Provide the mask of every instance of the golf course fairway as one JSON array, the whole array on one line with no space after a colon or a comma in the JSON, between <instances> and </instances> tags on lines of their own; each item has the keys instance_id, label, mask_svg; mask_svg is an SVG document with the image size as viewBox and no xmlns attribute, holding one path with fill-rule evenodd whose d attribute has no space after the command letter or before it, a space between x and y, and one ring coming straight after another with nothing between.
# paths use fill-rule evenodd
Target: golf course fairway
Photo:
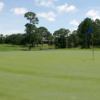
<instances>
[{"instance_id":1,"label":"golf course fairway","mask_svg":"<svg viewBox=\"0 0 100 100\"><path fill-rule=\"evenodd\" d=\"M91 50L45 50L43 51L12 51L0 52L0 100L100 100L100 52L99 50L95 51L95 58L93 61Z\"/></svg>"}]
</instances>

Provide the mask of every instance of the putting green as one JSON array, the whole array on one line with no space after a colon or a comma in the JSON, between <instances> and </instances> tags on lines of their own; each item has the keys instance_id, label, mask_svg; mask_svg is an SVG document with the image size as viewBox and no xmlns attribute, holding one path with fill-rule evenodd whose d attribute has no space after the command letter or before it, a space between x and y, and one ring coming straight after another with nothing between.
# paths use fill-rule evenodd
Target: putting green
<instances>
[{"instance_id":1,"label":"putting green","mask_svg":"<svg viewBox=\"0 0 100 100\"><path fill-rule=\"evenodd\" d=\"M0 52L0 100L100 100L100 52L99 50L95 52L95 60L92 59L91 50L53 50L49 51L21 51L3 52Z\"/></svg>"}]
</instances>

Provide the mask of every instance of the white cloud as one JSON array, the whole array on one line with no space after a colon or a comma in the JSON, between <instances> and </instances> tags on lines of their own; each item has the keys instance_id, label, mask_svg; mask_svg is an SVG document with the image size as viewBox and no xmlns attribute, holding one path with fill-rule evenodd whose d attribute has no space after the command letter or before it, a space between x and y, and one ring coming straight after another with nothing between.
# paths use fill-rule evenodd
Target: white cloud
<instances>
[{"instance_id":1,"label":"white cloud","mask_svg":"<svg viewBox=\"0 0 100 100\"><path fill-rule=\"evenodd\" d=\"M71 12L76 11L76 7L74 5L70 5L66 3L63 5L61 5L57 7L57 11L61 13L67 13Z\"/></svg>"},{"instance_id":2,"label":"white cloud","mask_svg":"<svg viewBox=\"0 0 100 100\"><path fill-rule=\"evenodd\" d=\"M37 14L38 17L40 17L44 18L49 21L51 22L55 21L56 17L56 14L54 12L50 11L51 12L42 12Z\"/></svg>"},{"instance_id":3,"label":"white cloud","mask_svg":"<svg viewBox=\"0 0 100 100\"><path fill-rule=\"evenodd\" d=\"M2 2L0 2L0 11L2 11L4 7L4 3Z\"/></svg>"},{"instance_id":4,"label":"white cloud","mask_svg":"<svg viewBox=\"0 0 100 100\"><path fill-rule=\"evenodd\" d=\"M54 3L58 0L35 0L36 5L45 7L49 7L54 6Z\"/></svg>"},{"instance_id":5,"label":"white cloud","mask_svg":"<svg viewBox=\"0 0 100 100\"><path fill-rule=\"evenodd\" d=\"M78 26L79 24L79 22L78 21L74 19L75 20L73 20L69 23L74 26Z\"/></svg>"},{"instance_id":6,"label":"white cloud","mask_svg":"<svg viewBox=\"0 0 100 100\"><path fill-rule=\"evenodd\" d=\"M93 20L98 19L96 18L100 19L100 12L97 10L91 9L93 10L89 10L86 14L87 17L91 17Z\"/></svg>"},{"instance_id":7,"label":"white cloud","mask_svg":"<svg viewBox=\"0 0 100 100\"><path fill-rule=\"evenodd\" d=\"M26 13L27 12L29 11L25 8L14 8L10 10L12 11L12 12L17 15L22 15Z\"/></svg>"}]
</instances>

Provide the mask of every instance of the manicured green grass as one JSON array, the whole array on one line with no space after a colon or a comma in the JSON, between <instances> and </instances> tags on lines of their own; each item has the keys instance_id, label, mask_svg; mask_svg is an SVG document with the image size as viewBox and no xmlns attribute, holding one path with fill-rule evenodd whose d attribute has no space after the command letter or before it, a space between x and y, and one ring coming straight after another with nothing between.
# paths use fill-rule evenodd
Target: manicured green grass
<instances>
[{"instance_id":1,"label":"manicured green grass","mask_svg":"<svg viewBox=\"0 0 100 100\"><path fill-rule=\"evenodd\" d=\"M24 51L0 52L0 100L100 100L100 52L99 50L95 51L95 60L93 60L91 54L91 50L50 50L46 51Z\"/></svg>"}]
</instances>

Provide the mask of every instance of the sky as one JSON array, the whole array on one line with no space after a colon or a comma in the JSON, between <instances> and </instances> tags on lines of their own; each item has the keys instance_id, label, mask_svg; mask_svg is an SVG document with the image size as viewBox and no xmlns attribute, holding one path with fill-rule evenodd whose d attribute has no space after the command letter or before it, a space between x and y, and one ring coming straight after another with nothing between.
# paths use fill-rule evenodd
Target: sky
<instances>
[{"instance_id":1,"label":"sky","mask_svg":"<svg viewBox=\"0 0 100 100\"><path fill-rule=\"evenodd\" d=\"M5 34L20 33L24 33L25 31L25 26L24 26L27 22L28 21L24 18L24 14L29 11L36 13L36 14L39 19L39 23L37 26L37 27L44 26L52 33L56 30L60 29L58 28L64 28L72 30L70 31L77 29L78 26L81 21L85 19L83 18L89 17L93 19L94 21L96 18L100 19L100 0L0 0L0 34Z\"/></svg>"}]
</instances>

